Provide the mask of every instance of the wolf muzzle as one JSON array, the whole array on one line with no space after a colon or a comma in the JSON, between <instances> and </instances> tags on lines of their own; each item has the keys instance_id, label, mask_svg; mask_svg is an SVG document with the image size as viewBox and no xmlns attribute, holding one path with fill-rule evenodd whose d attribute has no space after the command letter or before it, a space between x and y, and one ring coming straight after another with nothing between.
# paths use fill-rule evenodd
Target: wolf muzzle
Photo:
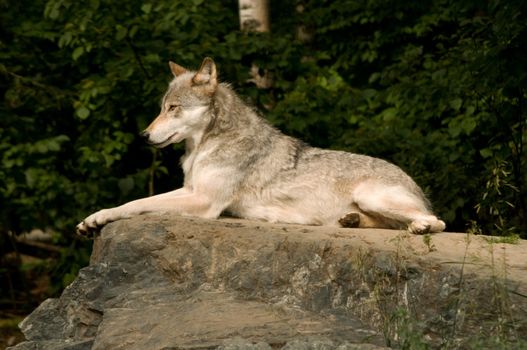
<instances>
[{"instance_id":1,"label":"wolf muzzle","mask_svg":"<svg viewBox=\"0 0 527 350\"><path fill-rule=\"evenodd\" d=\"M139 134L141 138L148 142L150 134L148 131L145 130L143 131Z\"/></svg>"}]
</instances>

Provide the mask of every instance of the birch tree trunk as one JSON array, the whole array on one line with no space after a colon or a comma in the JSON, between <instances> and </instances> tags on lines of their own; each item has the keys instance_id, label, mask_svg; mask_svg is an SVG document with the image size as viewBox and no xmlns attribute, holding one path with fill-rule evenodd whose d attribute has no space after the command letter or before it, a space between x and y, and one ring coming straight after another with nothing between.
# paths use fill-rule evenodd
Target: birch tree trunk
<instances>
[{"instance_id":1,"label":"birch tree trunk","mask_svg":"<svg viewBox=\"0 0 527 350\"><path fill-rule=\"evenodd\" d=\"M246 31L269 32L269 5L268 0L239 0L240 27L242 31Z\"/></svg>"},{"instance_id":2,"label":"birch tree trunk","mask_svg":"<svg viewBox=\"0 0 527 350\"><path fill-rule=\"evenodd\" d=\"M249 32L270 32L269 15L269 4L268 0L239 0L239 5L240 27L242 31ZM266 70L263 71L253 63L250 72L251 78L247 81L254 83L257 87L265 89L272 87L272 79Z\"/></svg>"}]
</instances>

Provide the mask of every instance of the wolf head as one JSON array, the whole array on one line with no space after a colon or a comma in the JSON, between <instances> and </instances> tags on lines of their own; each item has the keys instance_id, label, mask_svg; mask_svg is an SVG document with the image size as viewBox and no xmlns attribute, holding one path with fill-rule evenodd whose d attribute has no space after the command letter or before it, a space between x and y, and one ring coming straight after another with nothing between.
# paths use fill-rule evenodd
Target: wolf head
<instances>
[{"instance_id":1,"label":"wolf head","mask_svg":"<svg viewBox=\"0 0 527 350\"><path fill-rule=\"evenodd\" d=\"M190 71L172 62L168 62L174 77L162 101L160 114L141 134L151 145L161 148L173 143L177 143L192 137L200 137L211 121L213 116L210 110L212 99L218 85L216 66L212 58L205 58L197 72Z\"/></svg>"}]
</instances>

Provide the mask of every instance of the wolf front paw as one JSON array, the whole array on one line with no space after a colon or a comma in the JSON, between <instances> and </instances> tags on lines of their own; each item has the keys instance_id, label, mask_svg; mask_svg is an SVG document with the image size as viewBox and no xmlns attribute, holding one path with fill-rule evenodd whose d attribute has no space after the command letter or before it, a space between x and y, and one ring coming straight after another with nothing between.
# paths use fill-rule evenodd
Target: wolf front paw
<instances>
[{"instance_id":1,"label":"wolf front paw","mask_svg":"<svg viewBox=\"0 0 527 350\"><path fill-rule=\"evenodd\" d=\"M77 234L84 236L92 236L97 232L106 224L110 222L115 220L112 214L111 209L104 209L92 214L89 216L76 226Z\"/></svg>"},{"instance_id":2,"label":"wolf front paw","mask_svg":"<svg viewBox=\"0 0 527 350\"><path fill-rule=\"evenodd\" d=\"M94 236L97 231L97 229L88 227L88 225L83 221L76 226L76 231L77 235L78 235L89 238Z\"/></svg>"}]
</instances>

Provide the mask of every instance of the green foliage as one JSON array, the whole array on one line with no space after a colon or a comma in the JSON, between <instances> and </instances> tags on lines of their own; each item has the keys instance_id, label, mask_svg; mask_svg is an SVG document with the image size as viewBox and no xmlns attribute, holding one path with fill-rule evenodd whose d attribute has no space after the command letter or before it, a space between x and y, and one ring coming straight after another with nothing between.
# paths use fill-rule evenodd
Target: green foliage
<instances>
[{"instance_id":1,"label":"green foliage","mask_svg":"<svg viewBox=\"0 0 527 350\"><path fill-rule=\"evenodd\" d=\"M514 244L518 244L520 241L520 236L516 234L511 234L511 235L499 237L485 237L486 240L490 243L499 243Z\"/></svg>"},{"instance_id":2,"label":"green foliage","mask_svg":"<svg viewBox=\"0 0 527 350\"><path fill-rule=\"evenodd\" d=\"M237 1L202 0L161 2L92 0L83 3L70 0L0 1L0 90L5 102L0 107L0 231L18 233L38 227L59 232L59 244L69 248L74 225L91 211L178 186L182 180L176 163L182 148L153 152L135 136L158 112L158 103L170 77L166 62L171 60L194 69L205 55L216 58L222 79L232 82L238 92L261 109L277 127L314 145L364 153L390 160L406 169L429 194L436 210L451 230L465 230L468 222L476 222L481 231L496 234L518 233L525 239L527 230L525 133L527 72L526 23L522 18L527 11L527 4L521 0L483 2L472 0L436 0L424 2L372 0L304 1L302 12L297 11L297 1L272 2L273 33L243 33L238 30ZM271 89L259 89L249 82L249 69L253 63L271 73L274 83ZM295 36L299 25L312 35L306 42ZM84 252L70 259L86 259ZM75 249L89 250L76 242ZM57 274L68 273L59 268Z\"/></svg>"},{"instance_id":3,"label":"green foliage","mask_svg":"<svg viewBox=\"0 0 527 350\"><path fill-rule=\"evenodd\" d=\"M389 320L390 326L394 328L395 336L396 340L393 345L389 340L387 345L403 349L414 350L426 350L430 348L430 346L426 341L425 337L420 330L418 322L410 316L408 311L403 307L398 307L393 312Z\"/></svg>"},{"instance_id":4,"label":"green foliage","mask_svg":"<svg viewBox=\"0 0 527 350\"><path fill-rule=\"evenodd\" d=\"M432 252L437 250L432 240L432 235L430 234L425 234L422 236L423 242L427 247L429 252Z\"/></svg>"}]
</instances>

